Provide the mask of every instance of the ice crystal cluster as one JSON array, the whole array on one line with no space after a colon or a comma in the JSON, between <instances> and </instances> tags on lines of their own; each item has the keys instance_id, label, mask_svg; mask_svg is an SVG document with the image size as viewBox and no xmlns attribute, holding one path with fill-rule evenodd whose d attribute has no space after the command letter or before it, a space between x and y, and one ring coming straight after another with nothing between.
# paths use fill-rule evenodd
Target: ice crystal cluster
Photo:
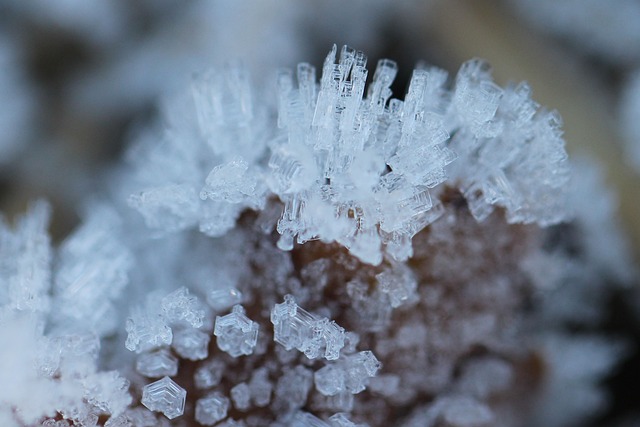
<instances>
[{"instance_id":1,"label":"ice crystal cluster","mask_svg":"<svg viewBox=\"0 0 640 427\"><path fill-rule=\"evenodd\" d=\"M278 130L270 129L243 70L236 67L196 78L191 89L193 98L187 106L177 102L180 113L167 119L177 122L162 137L166 141L137 156L135 172L144 188L130 198L130 204L142 213L148 225L169 232L198 226L203 233L217 237L232 228L243 209L263 210L267 199L277 197L285 205L277 226L280 235L279 248L286 250L313 239L339 243L366 263L379 265L386 254L401 262L412 256L411 238L443 213L436 197L448 183L462 191L474 216L481 222L497 207L505 208L508 222L550 224L560 222L566 215L563 199L568 169L557 115L540 108L530 97L529 88L524 84L503 89L492 83L487 65L476 59L463 65L451 90L447 86L447 73L435 68L414 70L405 100L392 99L390 87L398 71L394 61L380 60L365 96L366 55L345 46L338 57L335 45L324 62L319 85L314 67L305 63L298 65L295 84L292 72L284 71L278 77ZM184 117L189 108L195 110L190 117Z\"/></svg>"},{"instance_id":2,"label":"ice crystal cluster","mask_svg":"<svg viewBox=\"0 0 640 427\"><path fill-rule=\"evenodd\" d=\"M80 227L55 249L45 233L49 211L40 203L13 227L0 223L0 334L18 349L1 355L0 378L18 387L0 394L0 425L143 427L161 425L347 427L372 425L477 427L525 425L532 413L554 405L544 398L590 385L591 408L606 400L594 384L615 360L615 352L601 351L583 373L554 344L558 338L571 355L600 341L588 335L571 346L558 335L566 319L553 316L553 302L533 298L578 277L587 261L565 268L574 260L541 248L547 227L569 219L585 188L571 182L558 116L533 102L526 84L499 87L491 79L487 65L476 59L464 64L454 79L435 67L414 70L404 100L392 98L391 86L398 70L395 62L381 59L369 80L365 54L351 48L332 48L317 79L315 68L306 63L277 75L274 89L255 90L247 70L237 63L195 75L188 91L165 101L161 124L141 133L122 164L113 169L110 195L88 204ZM606 222L611 207L604 198L597 221ZM587 227L589 220L578 216L576 227Z\"/></svg>"}]
</instances>

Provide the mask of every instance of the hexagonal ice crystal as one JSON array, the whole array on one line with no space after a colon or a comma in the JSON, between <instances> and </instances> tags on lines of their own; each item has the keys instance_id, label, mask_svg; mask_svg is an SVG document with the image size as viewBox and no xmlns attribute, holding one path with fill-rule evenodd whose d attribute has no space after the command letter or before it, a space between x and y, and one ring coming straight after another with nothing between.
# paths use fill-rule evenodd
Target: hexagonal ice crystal
<instances>
[{"instance_id":1,"label":"hexagonal ice crystal","mask_svg":"<svg viewBox=\"0 0 640 427\"><path fill-rule=\"evenodd\" d=\"M201 424L209 426L213 425L226 418L229 405L229 399L217 392L214 392L200 399L196 403L195 416L196 420Z\"/></svg>"},{"instance_id":2,"label":"hexagonal ice crystal","mask_svg":"<svg viewBox=\"0 0 640 427\"><path fill-rule=\"evenodd\" d=\"M209 334L194 328L188 328L186 329L178 329L174 334L172 346L179 356L191 360L199 360L206 359L208 355L208 347L210 339Z\"/></svg>"},{"instance_id":3,"label":"hexagonal ice crystal","mask_svg":"<svg viewBox=\"0 0 640 427\"><path fill-rule=\"evenodd\" d=\"M213 359L200 366L194 373L194 381L197 388L202 389L210 388L219 384L221 380L225 366L223 362L217 359Z\"/></svg>"},{"instance_id":4,"label":"hexagonal ice crystal","mask_svg":"<svg viewBox=\"0 0 640 427\"><path fill-rule=\"evenodd\" d=\"M275 305L271 311L271 321L274 326L274 340L289 350L295 348L305 354L308 358L313 359L323 356L328 360L335 360L339 358L340 350L345 346L345 330L334 321L320 317L308 312L297 305L292 295L285 295L283 303Z\"/></svg>"},{"instance_id":5,"label":"hexagonal ice crystal","mask_svg":"<svg viewBox=\"0 0 640 427\"><path fill-rule=\"evenodd\" d=\"M136 371L144 376L152 378L159 378L165 376L171 376L176 375L178 368L178 360L167 348L161 348L159 349L143 353L141 353L136 360Z\"/></svg>"},{"instance_id":6,"label":"hexagonal ice crystal","mask_svg":"<svg viewBox=\"0 0 640 427\"><path fill-rule=\"evenodd\" d=\"M172 419L176 418L184 413L184 409L186 397L186 391L168 377L165 377L144 387L141 403L150 410L163 413L167 418Z\"/></svg>"},{"instance_id":7,"label":"hexagonal ice crystal","mask_svg":"<svg viewBox=\"0 0 640 427\"><path fill-rule=\"evenodd\" d=\"M258 324L247 317L242 306L235 304L231 313L225 316L217 316L214 330L214 334L217 338L217 344L220 350L224 351L233 357L237 357L241 355L248 355L252 354L257 341L258 331Z\"/></svg>"}]
</instances>

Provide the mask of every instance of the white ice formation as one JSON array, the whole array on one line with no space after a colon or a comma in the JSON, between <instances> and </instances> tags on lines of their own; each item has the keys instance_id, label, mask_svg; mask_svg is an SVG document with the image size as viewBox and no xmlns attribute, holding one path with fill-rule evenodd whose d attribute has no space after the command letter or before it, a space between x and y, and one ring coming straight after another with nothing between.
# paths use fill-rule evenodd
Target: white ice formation
<instances>
[{"instance_id":1,"label":"white ice formation","mask_svg":"<svg viewBox=\"0 0 640 427\"><path fill-rule=\"evenodd\" d=\"M502 88L492 82L487 64L475 59L464 64L450 88L445 71L433 67L414 70L404 101L392 98L390 87L397 73L397 65L391 60L380 60L367 89L366 55L345 46L338 55L335 45L324 62L319 84L313 65L299 64L296 74L285 70L278 75L278 130L267 122L257 94L251 90L246 71L237 66L199 76L193 81L191 101L174 102L173 110L182 109L169 119L170 129L162 136L163 144L153 147L144 138L137 149L135 173L140 184L148 187L130 197L131 205L141 212L149 226L168 232L198 226L202 232L215 237L231 229L243 209L264 209L266 198L277 196L285 206L276 229L282 235L278 246L286 251L309 240L337 241L366 263L379 265L385 256L403 261L412 255L411 238L443 213L437 197L445 185L460 189L468 200L472 213L480 222L498 206L506 210L508 222L554 224L567 217L563 190L569 176L558 114L544 110L530 98L530 88L524 84Z\"/></svg>"}]
</instances>

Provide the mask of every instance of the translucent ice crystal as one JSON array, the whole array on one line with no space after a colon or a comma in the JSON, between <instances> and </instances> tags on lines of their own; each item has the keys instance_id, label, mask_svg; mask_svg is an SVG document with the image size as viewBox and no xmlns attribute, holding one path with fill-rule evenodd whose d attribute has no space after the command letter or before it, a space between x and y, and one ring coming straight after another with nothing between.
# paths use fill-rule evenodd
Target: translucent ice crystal
<instances>
[{"instance_id":1,"label":"translucent ice crystal","mask_svg":"<svg viewBox=\"0 0 640 427\"><path fill-rule=\"evenodd\" d=\"M233 287L224 287L220 288L211 289L207 294L207 303L215 310L219 311L226 310L237 304L242 303L242 292Z\"/></svg>"},{"instance_id":2,"label":"translucent ice crystal","mask_svg":"<svg viewBox=\"0 0 640 427\"><path fill-rule=\"evenodd\" d=\"M391 98L390 86L397 72L396 63L388 60L380 60L365 97L366 57L361 53L344 46L336 63L337 50L335 46L325 60L319 86L315 82L315 69L307 63L298 65L296 87L292 73L282 72L278 80L280 92L278 125L284 132L274 140L270 160L269 188L284 202L284 210L276 228L281 235L278 245L283 251L312 239L340 242L365 263L380 264L384 254L404 261L412 255L411 237L442 215L442 206L430 196L444 182L460 185L476 218L481 221L497 206L505 207L510 222L537 222L543 225L561 221L567 214L561 200L569 172L557 115L545 111L530 99L528 86L522 85L502 89L492 82L487 64L475 59L461 66L453 92L447 89L447 73L434 68L414 70L404 102Z\"/></svg>"},{"instance_id":3,"label":"translucent ice crystal","mask_svg":"<svg viewBox=\"0 0 640 427\"><path fill-rule=\"evenodd\" d=\"M53 295L55 303L60 309L56 310L55 321L60 326L81 321L85 328L104 334L116 331L116 308L113 301L121 296L122 291L128 284L128 274L133 265L131 252L123 242L121 219L115 211L109 207L98 205L90 205L85 219L82 225L64 241L60 249L59 260L55 274Z\"/></svg>"},{"instance_id":4,"label":"translucent ice crystal","mask_svg":"<svg viewBox=\"0 0 640 427\"><path fill-rule=\"evenodd\" d=\"M214 334L217 338L216 342L219 348L234 357L252 354L257 342L258 332L259 325L247 317L242 306L235 305L230 314L221 317L217 315L214 330Z\"/></svg>"},{"instance_id":5,"label":"translucent ice crystal","mask_svg":"<svg viewBox=\"0 0 640 427\"><path fill-rule=\"evenodd\" d=\"M565 205L569 168L560 126L562 122L557 113L544 110L530 98L531 89L525 83L501 89L492 84L488 65L475 59L464 64L458 73L450 114L458 117L460 129L452 139L451 146L461 157L452 167L452 175L461 181L461 188L473 216L482 222L493 210L495 206L504 207L508 222L537 223L543 226L556 223L566 218L569 212ZM484 97L485 101L478 105L478 100ZM480 124L486 119L485 125Z\"/></svg>"},{"instance_id":6,"label":"translucent ice crystal","mask_svg":"<svg viewBox=\"0 0 640 427\"><path fill-rule=\"evenodd\" d=\"M273 387L272 383L269 379L268 374L268 370L265 368L260 368L253 371L253 373L249 382L249 387L252 399L254 404L259 407L263 407L269 404Z\"/></svg>"},{"instance_id":7,"label":"translucent ice crystal","mask_svg":"<svg viewBox=\"0 0 640 427\"><path fill-rule=\"evenodd\" d=\"M345 386L344 385L345 378L344 377L344 372L342 368L333 364L325 366L314 373L314 380L316 389L322 394L328 396L332 396L344 390Z\"/></svg>"},{"instance_id":8,"label":"translucent ice crystal","mask_svg":"<svg viewBox=\"0 0 640 427\"><path fill-rule=\"evenodd\" d=\"M345 330L334 322L326 318L322 318L308 312L297 305L293 296L287 294L283 303L275 305L271 312L271 321L274 326L274 340L289 350L295 348L304 353L308 358L313 359L321 356L329 360L336 360L339 356L340 350L345 346Z\"/></svg>"},{"instance_id":9,"label":"translucent ice crystal","mask_svg":"<svg viewBox=\"0 0 640 427\"><path fill-rule=\"evenodd\" d=\"M208 334L200 330L194 328L178 329L173 335L172 348L182 357L191 360L201 360L206 358L208 354L208 348L210 337Z\"/></svg>"},{"instance_id":10,"label":"translucent ice crystal","mask_svg":"<svg viewBox=\"0 0 640 427\"><path fill-rule=\"evenodd\" d=\"M19 219L14 231L5 223L4 218L0 218L0 283L0 306L5 306L19 310L23 310L39 312L48 312L50 301L49 295L51 258L52 254L47 229L49 223L50 209L46 203L40 202L32 206L27 214Z\"/></svg>"},{"instance_id":11,"label":"translucent ice crystal","mask_svg":"<svg viewBox=\"0 0 640 427\"><path fill-rule=\"evenodd\" d=\"M165 376L175 376L178 370L178 359L166 348L161 348L159 349L142 353L137 356L136 363L136 371L144 376L152 378L159 378Z\"/></svg>"},{"instance_id":12,"label":"translucent ice crystal","mask_svg":"<svg viewBox=\"0 0 640 427\"><path fill-rule=\"evenodd\" d=\"M351 421L345 413L336 413L330 417L328 421L332 427L366 427L366 424L357 424Z\"/></svg>"},{"instance_id":13,"label":"translucent ice crystal","mask_svg":"<svg viewBox=\"0 0 640 427\"><path fill-rule=\"evenodd\" d=\"M132 399L128 391L129 385L129 381L122 377L115 371L108 371L104 372L97 372L87 376L82 381L85 391L85 397L88 403L102 411L116 416L123 412L127 407L131 403Z\"/></svg>"},{"instance_id":14,"label":"translucent ice crystal","mask_svg":"<svg viewBox=\"0 0 640 427\"><path fill-rule=\"evenodd\" d=\"M354 394L359 393L365 389L370 379L375 376L381 365L371 351L363 351L358 353L344 357L332 364L327 365L315 372L314 376L314 380L316 388L320 393L326 396L334 396L344 391Z\"/></svg>"},{"instance_id":15,"label":"translucent ice crystal","mask_svg":"<svg viewBox=\"0 0 640 427\"><path fill-rule=\"evenodd\" d=\"M284 73L280 77L279 127L286 129L286 137L278 141L269 163L272 170L271 188L286 202L284 212L277 228L282 235L281 248L289 247L295 235L299 243L318 237L324 240L340 242L365 262L376 264L381 261L382 233L412 236L414 222L421 222L432 206L428 190L446 179L444 167L456 157L443 144L448 137L441 118L429 113L438 102L437 85L443 83L437 78L427 78L426 71L415 78L409 90L411 95L405 104L397 100L388 101L391 95L390 86L397 73L397 65L391 60L380 60L367 94L363 101L367 74L365 54L346 47L342 48L337 64L335 46L325 60L319 88L315 82L315 69L307 64L299 64L297 72L298 88L293 84L293 75ZM410 209L397 208L411 205Z\"/></svg>"},{"instance_id":16,"label":"translucent ice crystal","mask_svg":"<svg viewBox=\"0 0 640 427\"><path fill-rule=\"evenodd\" d=\"M392 307L397 307L417 300L417 282L413 274L409 268L403 265L397 265L393 270L386 270L376 275L380 291L388 295Z\"/></svg>"},{"instance_id":17,"label":"translucent ice crystal","mask_svg":"<svg viewBox=\"0 0 640 427\"><path fill-rule=\"evenodd\" d=\"M194 328L202 327L205 314L202 304L198 300L198 298L190 294L189 289L182 287L162 298L162 313L169 323L185 323Z\"/></svg>"},{"instance_id":18,"label":"translucent ice crystal","mask_svg":"<svg viewBox=\"0 0 640 427\"><path fill-rule=\"evenodd\" d=\"M202 389L209 389L219 384L221 380L225 366L223 362L218 359L214 359L209 361L208 361L197 369L194 374L194 381L197 388Z\"/></svg>"},{"instance_id":19,"label":"translucent ice crystal","mask_svg":"<svg viewBox=\"0 0 640 427\"><path fill-rule=\"evenodd\" d=\"M240 383L231 388L231 398L233 402L235 408L242 411L246 411L250 406L250 402L251 396L249 386L245 383Z\"/></svg>"},{"instance_id":20,"label":"translucent ice crystal","mask_svg":"<svg viewBox=\"0 0 640 427\"><path fill-rule=\"evenodd\" d=\"M286 368L283 374L278 380L275 390L275 396L278 402L285 407L290 409L301 408L305 403L312 386L313 380L313 374L309 369L302 366L296 366L294 369Z\"/></svg>"},{"instance_id":21,"label":"translucent ice crystal","mask_svg":"<svg viewBox=\"0 0 640 427\"><path fill-rule=\"evenodd\" d=\"M209 426L213 425L227 417L227 413L229 405L229 399L217 392L213 392L200 399L196 402L195 417L200 424Z\"/></svg>"},{"instance_id":22,"label":"translucent ice crystal","mask_svg":"<svg viewBox=\"0 0 640 427\"><path fill-rule=\"evenodd\" d=\"M268 125L266 103L255 103L255 95L246 69L237 63L221 69L212 69L194 76L189 93L182 93L168 100L165 105L165 116L168 128L159 135L143 138L129 155L133 163L134 187L137 191L129 199L129 204L141 213L149 227L166 232L173 232L196 227L208 236L222 236L233 227L244 209L263 209L266 200L267 188L259 160L265 153L267 139L271 132ZM154 144L160 138L164 144Z\"/></svg>"},{"instance_id":23,"label":"translucent ice crystal","mask_svg":"<svg viewBox=\"0 0 640 427\"><path fill-rule=\"evenodd\" d=\"M152 304L147 304L143 307L135 307L130 316L126 321L127 338L125 344L127 349L138 353L156 348L170 345L173 337L172 331L156 305Z\"/></svg>"},{"instance_id":24,"label":"translucent ice crystal","mask_svg":"<svg viewBox=\"0 0 640 427\"><path fill-rule=\"evenodd\" d=\"M155 382L147 385L143 389L143 393L141 403L150 410L163 413L168 419L173 419L183 414L184 410L186 395L186 391L167 376Z\"/></svg>"},{"instance_id":25,"label":"translucent ice crystal","mask_svg":"<svg viewBox=\"0 0 640 427\"><path fill-rule=\"evenodd\" d=\"M305 411L297 411L294 415L291 421L288 425L292 427L331 427L331 425L325 422L319 418Z\"/></svg>"},{"instance_id":26,"label":"translucent ice crystal","mask_svg":"<svg viewBox=\"0 0 640 427\"><path fill-rule=\"evenodd\" d=\"M110 417L105 424L105 427L157 427L158 421L155 415L142 407L128 409L123 413L116 417Z\"/></svg>"}]
</instances>

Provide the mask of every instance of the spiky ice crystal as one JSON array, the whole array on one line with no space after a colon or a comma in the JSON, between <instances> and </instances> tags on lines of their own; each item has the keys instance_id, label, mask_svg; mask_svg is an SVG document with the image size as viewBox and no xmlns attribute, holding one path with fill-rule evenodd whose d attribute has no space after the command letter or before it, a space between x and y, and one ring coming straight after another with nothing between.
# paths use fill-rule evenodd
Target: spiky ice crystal
<instances>
[{"instance_id":1,"label":"spiky ice crystal","mask_svg":"<svg viewBox=\"0 0 640 427\"><path fill-rule=\"evenodd\" d=\"M204 233L216 236L230 230L242 209L264 209L267 198L276 196L285 204L276 228L280 234L279 248L286 250L313 239L340 243L361 260L376 265L388 256L403 262L412 255L411 238L442 215L442 209L437 198L446 183L459 188L467 198L472 214L481 222L498 206L506 211L508 222L548 225L561 221L569 213L563 204L568 170L558 115L543 109L530 98L530 90L526 84L501 88L492 82L488 66L478 59L463 64L452 87L448 87L446 72L436 68L415 69L404 100L392 99L390 87L397 73L397 65L391 60L380 60L367 90L366 55L345 46L338 55L335 45L324 62L319 85L314 67L305 63L299 65L295 74L285 70L278 75L278 129L268 129L245 72L236 66L195 79L193 87L194 132L203 136L175 139L189 128L184 127L167 134L164 154L145 148L136 168L141 186L152 177L164 183L132 197L132 205L144 215L149 225L171 232L198 224ZM177 155L192 172L186 176L169 165ZM202 164L215 164L208 172ZM226 143L236 135L237 141Z\"/></svg>"}]
</instances>

